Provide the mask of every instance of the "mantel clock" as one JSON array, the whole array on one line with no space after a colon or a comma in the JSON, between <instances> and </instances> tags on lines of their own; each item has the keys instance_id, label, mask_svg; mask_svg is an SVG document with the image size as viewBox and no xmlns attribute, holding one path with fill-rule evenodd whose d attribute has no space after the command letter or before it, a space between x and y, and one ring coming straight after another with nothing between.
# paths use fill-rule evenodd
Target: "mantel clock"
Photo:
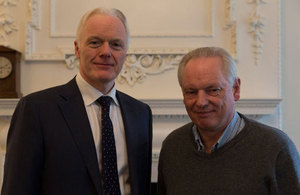
<instances>
[{"instance_id":1,"label":"mantel clock","mask_svg":"<svg viewBox=\"0 0 300 195\"><path fill-rule=\"evenodd\" d=\"M3 46L0 45L0 98L17 98L21 97L20 88L20 63L21 53L13 49Z\"/></svg>"}]
</instances>

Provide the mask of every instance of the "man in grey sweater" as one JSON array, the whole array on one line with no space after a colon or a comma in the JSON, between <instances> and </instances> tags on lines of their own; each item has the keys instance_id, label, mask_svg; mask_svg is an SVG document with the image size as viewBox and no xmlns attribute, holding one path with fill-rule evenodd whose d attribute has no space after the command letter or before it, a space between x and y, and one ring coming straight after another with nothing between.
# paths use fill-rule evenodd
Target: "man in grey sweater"
<instances>
[{"instance_id":1,"label":"man in grey sweater","mask_svg":"<svg viewBox=\"0 0 300 195\"><path fill-rule=\"evenodd\" d=\"M194 50L187 54L180 63L178 70L178 78L183 94L185 106L192 122L181 127L172 132L164 141L161 150L158 169L158 193L172 195L194 195L198 194L211 195L235 194L240 195L274 194L295 195L300 195L300 157L295 145L283 131L267 126L249 119L240 113L236 112L234 104L240 97L240 80L237 76L235 63L231 56L224 49L215 47L207 47Z\"/></svg>"}]
</instances>

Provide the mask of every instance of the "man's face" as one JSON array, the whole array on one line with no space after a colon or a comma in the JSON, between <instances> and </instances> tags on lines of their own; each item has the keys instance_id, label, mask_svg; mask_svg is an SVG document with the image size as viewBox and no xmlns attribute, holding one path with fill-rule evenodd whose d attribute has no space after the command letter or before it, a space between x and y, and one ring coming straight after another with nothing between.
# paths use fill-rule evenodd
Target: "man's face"
<instances>
[{"instance_id":1,"label":"man's face","mask_svg":"<svg viewBox=\"0 0 300 195\"><path fill-rule=\"evenodd\" d=\"M118 18L110 16L104 15L92 15L86 22L84 26L80 36L80 40L75 42L75 52L77 57L80 61L79 71L84 79L90 84L98 89L104 86L109 88L113 86L115 77L116 78L121 70L126 57L127 45L127 36L124 25L122 23Z\"/></svg>"},{"instance_id":2,"label":"man's face","mask_svg":"<svg viewBox=\"0 0 300 195\"><path fill-rule=\"evenodd\" d=\"M235 111L233 102L238 100L240 96L240 80L236 79L233 88L226 78L223 70L221 58L217 57L211 57L209 58L198 58L192 59L187 63L182 76L182 90L186 109L191 119L197 126L199 131L204 131L223 132L223 131L233 117Z\"/></svg>"}]
</instances>

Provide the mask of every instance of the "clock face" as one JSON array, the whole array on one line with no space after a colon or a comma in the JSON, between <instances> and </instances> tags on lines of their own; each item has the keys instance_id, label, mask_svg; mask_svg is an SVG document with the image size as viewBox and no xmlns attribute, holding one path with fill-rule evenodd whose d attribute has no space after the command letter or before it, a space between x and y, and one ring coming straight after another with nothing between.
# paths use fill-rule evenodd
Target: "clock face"
<instances>
[{"instance_id":1,"label":"clock face","mask_svg":"<svg viewBox=\"0 0 300 195\"><path fill-rule=\"evenodd\" d=\"M12 71L12 67L13 67L11 62L5 57L0 56L0 79L3 79L9 76Z\"/></svg>"}]
</instances>

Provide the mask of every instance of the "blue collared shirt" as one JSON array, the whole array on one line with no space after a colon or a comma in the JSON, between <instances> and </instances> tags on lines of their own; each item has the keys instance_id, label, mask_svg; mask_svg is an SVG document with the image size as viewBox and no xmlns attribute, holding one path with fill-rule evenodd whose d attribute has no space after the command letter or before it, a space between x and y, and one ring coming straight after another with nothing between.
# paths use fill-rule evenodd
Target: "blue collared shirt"
<instances>
[{"instance_id":1,"label":"blue collared shirt","mask_svg":"<svg viewBox=\"0 0 300 195\"><path fill-rule=\"evenodd\" d=\"M216 144L212 147L212 151L213 151L221 147L232 139L242 130L245 125L245 123L243 119L239 116L237 112L236 111L232 119L225 129L223 133L219 139L218 140ZM198 129L197 131L197 126L194 124L192 128L193 133L195 138L195 141L197 145L198 151L205 151L205 148L200 136Z\"/></svg>"}]
</instances>

